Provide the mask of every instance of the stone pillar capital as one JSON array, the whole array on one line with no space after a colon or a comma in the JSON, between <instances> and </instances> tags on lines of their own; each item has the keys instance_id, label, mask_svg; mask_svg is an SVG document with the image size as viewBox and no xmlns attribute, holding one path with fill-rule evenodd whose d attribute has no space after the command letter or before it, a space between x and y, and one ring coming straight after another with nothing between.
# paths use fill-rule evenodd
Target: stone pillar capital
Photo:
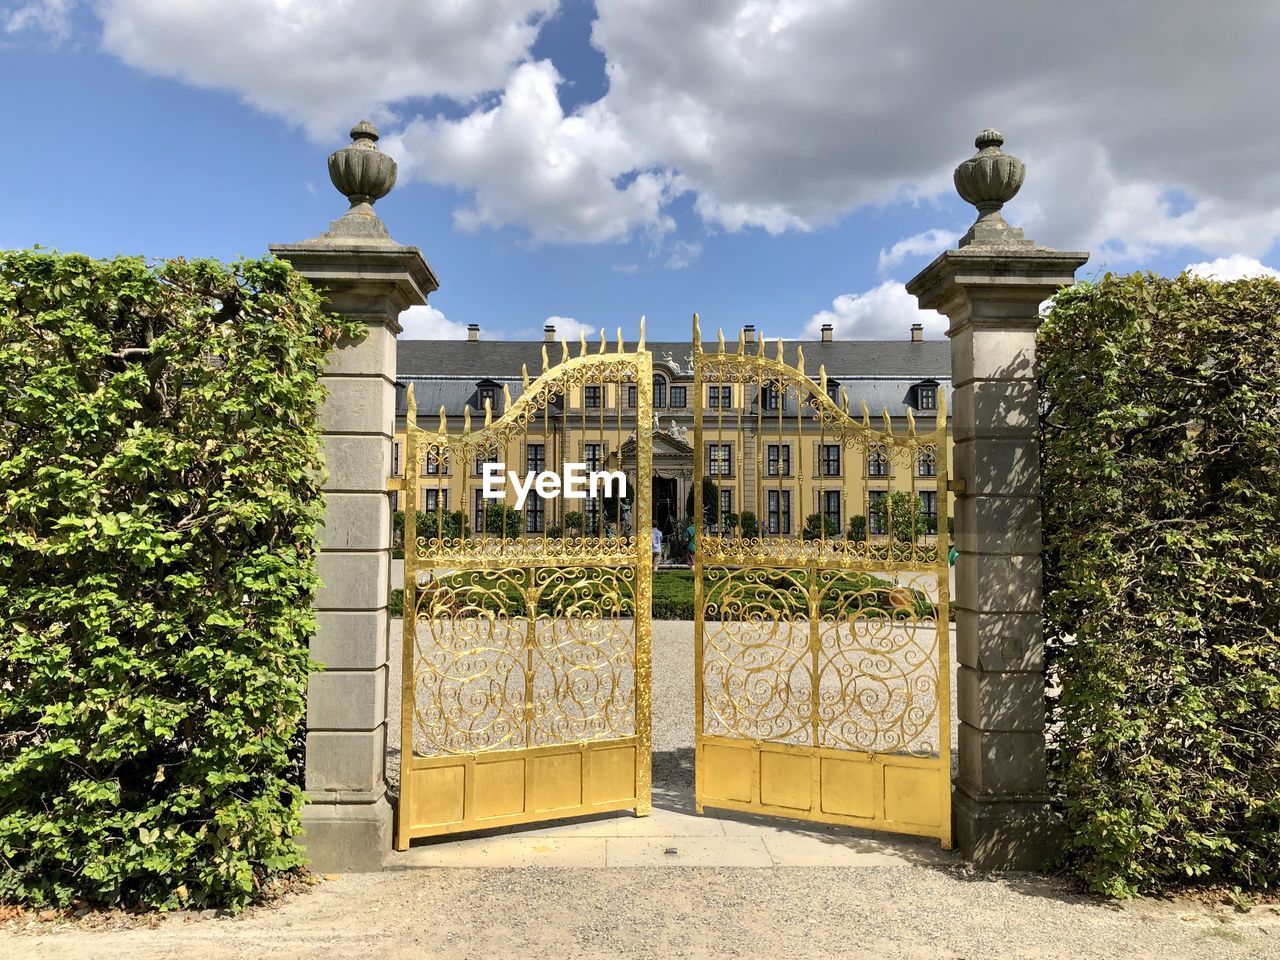
<instances>
[{"instance_id":1,"label":"stone pillar capital","mask_svg":"<svg viewBox=\"0 0 1280 960\"><path fill-rule=\"evenodd\" d=\"M965 326L1015 330L1036 328L1040 304L1062 287L1074 282L1076 270L1088 260L1089 253L1038 248L988 246L973 244L959 249L944 251L906 284L907 292L917 298L920 308L936 310L952 319L949 337ZM983 304L988 310L976 311L972 309L975 304Z\"/></svg>"}]
</instances>

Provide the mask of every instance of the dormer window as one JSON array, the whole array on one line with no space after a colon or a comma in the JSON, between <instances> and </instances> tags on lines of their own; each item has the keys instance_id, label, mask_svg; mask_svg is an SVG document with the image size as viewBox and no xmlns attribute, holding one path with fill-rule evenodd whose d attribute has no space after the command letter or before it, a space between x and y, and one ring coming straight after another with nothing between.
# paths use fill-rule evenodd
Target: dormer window
<instances>
[{"instance_id":1,"label":"dormer window","mask_svg":"<svg viewBox=\"0 0 1280 960\"><path fill-rule=\"evenodd\" d=\"M921 384L916 386L916 403L915 405L918 410L937 410L937 384Z\"/></svg>"},{"instance_id":2,"label":"dormer window","mask_svg":"<svg viewBox=\"0 0 1280 960\"><path fill-rule=\"evenodd\" d=\"M497 406L497 389L496 385L488 384L478 386L476 407L483 412L487 400L495 415L498 411Z\"/></svg>"},{"instance_id":3,"label":"dormer window","mask_svg":"<svg viewBox=\"0 0 1280 960\"><path fill-rule=\"evenodd\" d=\"M826 385L826 391L827 395L832 401L838 405L840 404L840 396L841 384L837 381L829 378Z\"/></svg>"}]
</instances>

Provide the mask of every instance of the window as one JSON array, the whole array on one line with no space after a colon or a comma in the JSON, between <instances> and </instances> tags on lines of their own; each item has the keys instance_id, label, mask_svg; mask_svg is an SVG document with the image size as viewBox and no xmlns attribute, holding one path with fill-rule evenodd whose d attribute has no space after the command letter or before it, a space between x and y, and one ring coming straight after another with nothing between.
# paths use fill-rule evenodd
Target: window
<instances>
[{"instance_id":1,"label":"window","mask_svg":"<svg viewBox=\"0 0 1280 960\"><path fill-rule=\"evenodd\" d=\"M539 495L533 494L528 499L525 506L525 530L529 533L540 533L545 531L546 507L545 501Z\"/></svg>"},{"instance_id":2,"label":"window","mask_svg":"<svg viewBox=\"0 0 1280 960\"><path fill-rule=\"evenodd\" d=\"M486 500L483 497L483 489L479 488L474 491L474 518L473 529L477 534L481 533L486 529L484 524Z\"/></svg>"},{"instance_id":3,"label":"window","mask_svg":"<svg viewBox=\"0 0 1280 960\"><path fill-rule=\"evenodd\" d=\"M788 535L791 531L791 516L790 491L769 490L767 494L767 532L774 535Z\"/></svg>"},{"instance_id":4,"label":"window","mask_svg":"<svg viewBox=\"0 0 1280 960\"><path fill-rule=\"evenodd\" d=\"M427 512L448 511L448 491L435 488L427 488L422 490L422 511Z\"/></svg>"},{"instance_id":5,"label":"window","mask_svg":"<svg viewBox=\"0 0 1280 960\"><path fill-rule=\"evenodd\" d=\"M837 530L843 530L841 519L841 492L837 490L823 491L822 500L822 513L824 520L833 523Z\"/></svg>"},{"instance_id":6,"label":"window","mask_svg":"<svg viewBox=\"0 0 1280 960\"><path fill-rule=\"evenodd\" d=\"M637 408L637 388L634 384L627 387L627 406L632 409Z\"/></svg>"},{"instance_id":7,"label":"window","mask_svg":"<svg viewBox=\"0 0 1280 960\"><path fill-rule=\"evenodd\" d=\"M713 443L707 445L707 454L708 472L709 476L732 477L732 445L727 443L722 444Z\"/></svg>"},{"instance_id":8,"label":"window","mask_svg":"<svg viewBox=\"0 0 1280 960\"><path fill-rule=\"evenodd\" d=\"M937 491L921 491L919 494L924 522L924 533L928 535L936 535L938 530Z\"/></svg>"},{"instance_id":9,"label":"window","mask_svg":"<svg viewBox=\"0 0 1280 960\"><path fill-rule=\"evenodd\" d=\"M390 496L391 508L394 513L399 510L399 491L393 491Z\"/></svg>"},{"instance_id":10,"label":"window","mask_svg":"<svg viewBox=\"0 0 1280 960\"><path fill-rule=\"evenodd\" d=\"M447 463L443 462L439 454L432 452L427 452L424 462L425 475L435 476L448 473Z\"/></svg>"},{"instance_id":11,"label":"window","mask_svg":"<svg viewBox=\"0 0 1280 960\"><path fill-rule=\"evenodd\" d=\"M602 405L602 387L598 385L587 385L583 387L584 407L592 409L599 409Z\"/></svg>"},{"instance_id":12,"label":"window","mask_svg":"<svg viewBox=\"0 0 1280 960\"><path fill-rule=\"evenodd\" d=\"M722 489L720 492L719 512L720 522L716 525L723 530L724 527L724 518L733 512L733 489Z\"/></svg>"},{"instance_id":13,"label":"window","mask_svg":"<svg viewBox=\"0 0 1280 960\"><path fill-rule=\"evenodd\" d=\"M584 461L588 471L596 471L602 469L602 452L603 448L601 443L584 443Z\"/></svg>"},{"instance_id":14,"label":"window","mask_svg":"<svg viewBox=\"0 0 1280 960\"><path fill-rule=\"evenodd\" d=\"M769 444L767 448L767 475L773 477L784 476L790 476L791 472L790 455L790 445Z\"/></svg>"},{"instance_id":15,"label":"window","mask_svg":"<svg viewBox=\"0 0 1280 960\"><path fill-rule=\"evenodd\" d=\"M728 385L712 385L708 387L708 406L712 409L726 409L732 406L732 387Z\"/></svg>"},{"instance_id":16,"label":"window","mask_svg":"<svg viewBox=\"0 0 1280 960\"><path fill-rule=\"evenodd\" d=\"M840 404L840 394L841 386L839 382L829 379L827 383L826 390L827 395L832 401L838 405Z\"/></svg>"},{"instance_id":17,"label":"window","mask_svg":"<svg viewBox=\"0 0 1280 960\"><path fill-rule=\"evenodd\" d=\"M916 387L917 399L917 408L921 410L937 410L937 387L934 385L920 385Z\"/></svg>"},{"instance_id":18,"label":"window","mask_svg":"<svg viewBox=\"0 0 1280 960\"><path fill-rule=\"evenodd\" d=\"M599 497L586 499L588 500L583 501L587 527L587 535L590 535L600 527L601 523L601 501Z\"/></svg>"},{"instance_id":19,"label":"window","mask_svg":"<svg viewBox=\"0 0 1280 960\"><path fill-rule=\"evenodd\" d=\"M684 409L687 405L687 388L684 386L673 386L670 388L669 405L672 408Z\"/></svg>"},{"instance_id":20,"label":"window","mask_svg":"<svg viewBox=\"0 0 1280 960\"><path fill-rule=\"evenodd\" d=\"M545 445L540 443L529 443L526 447L526 470L536 473L544 472L546 463L545 450Z\"/></svg>"},{"instance_id":21,"label":"window","mask_svg":"<svg viewBox=\"0 0 1280 960\"><path fill-rule=\"evenodd\" d=\"M839 477L841 473L841 446L837 444L826 444L821 446L821 467L822 475L828 477Z\"/></svg>"},{"instance_id":22,"label":"window","mask_svg":"<svg viewBox=\"0 0 1280 960\"><path fill-rule=\"evenodd\" d=\"M887 452L884 447L872 447L867 453L867 476L875 478L887 478L889 474L889 462Z\"/></svg>"},{"instance_id":23,"label":"window","mask_svg":"<svg viewBox=\"0 0 1280 960\"><path fill-rule=\"evenodd\" d=\"M781 397L779 387L775 384L766 384L762 389L762 395L761 404L763 410L770 411L778 411L780 408Z\"/></svg>"},{"instance_id":24,"label":"window","mask_svg":"<svg viewBox=\"0 0 1280 960\"><path fill-rule=\"evenodd\" d=\"M487 452L479 452L477 454L474 466L475 470L474 475L478 477L483 475L483 471L485 463L492 463L496 462L496 451L492 450Z\"/></svg>"},{"instance_id":25,"label":"window","mask_svg":"<svg viewBox=\"0 0 1280 960\"><path fill-rule=\"evenodd\" d=\"M483 386L479 388L477 396L477 406L480 410L484 410L487 401L495 415L499 412L497 408L497 389L493 386Z\"/></svg>"},{"instance_id":26,"label":"window","mask_svg":"<svg viewBox=\"0 0 1280 960\"><path fill-rule=\"evenodd\" d=\"M929 448L919 450L916 463L917 469L917 476L922 477L937 477L937 469L936 450Z\"/></svg>"},{"instance_id":27,"label":"window","mask_svg":"<svg viewBox=\"0 0 1280 960\"><path fill-rule=\"evenodd\" d=\"M401 476L402 472L402 449L403 445L401 441L393 441L391 474L395 477Z\"/></svg>"},{"instance_id":28,"label":"window","mask_svg":"<svg viewBox=\"0 0 1280 960\"><path fill-rule=\"evenodd\" d=\"M883 535L887 533L886 526L886 517L881 511L879 507L880 502L889 495L887 491L868 491L868 530L873 535Z\"/></svg>"},{"instance_id":29,"label":"window","mask_svg":"<svg viewBox=\"0 0 1280 960\"><path fill-rule=\"evenodd\" d=\"M665 377L660 374L653 375L653 404L654 408L662 408L667 406L667 381Z\"/></svg>"}]
</instances>

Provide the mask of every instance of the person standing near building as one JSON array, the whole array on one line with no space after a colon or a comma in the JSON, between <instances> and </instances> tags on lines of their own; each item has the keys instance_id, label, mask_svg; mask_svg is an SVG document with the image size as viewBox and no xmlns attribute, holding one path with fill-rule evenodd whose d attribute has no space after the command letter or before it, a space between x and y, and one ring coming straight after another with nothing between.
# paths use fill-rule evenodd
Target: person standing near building
<instances>
[{"instance_id":1,"label":"person standing near building","mask_svg":"<svg viewBox=\"0 0 1280 960\"><path fill-rule=\"evenodd\" d=\"M653 566L655 570L658 567L661 557L663 542L663 534L656 524L651 528L651 535Z\"/></svg>"},{"instance_id":2,"label":"person standing near building","mask_svg":"<svg viewBox=\"0 0 1280 960\"><path fill-rule=\"evenodd\" d=\"M694 564L694 559L696 535L694 522L691 519L685 531L687 554L689 566L692 568Z\"/></svg>"}]
</instances>

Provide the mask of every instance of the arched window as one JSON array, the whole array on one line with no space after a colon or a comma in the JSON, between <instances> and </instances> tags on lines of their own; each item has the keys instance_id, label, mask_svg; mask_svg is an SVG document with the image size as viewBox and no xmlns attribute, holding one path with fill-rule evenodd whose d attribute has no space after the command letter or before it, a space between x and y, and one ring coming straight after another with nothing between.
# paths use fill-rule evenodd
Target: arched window
<instances>
[{"instance_id":1,"label":"arched window","mask_svg":"<svg viewBox=\"0 0 1280 960\"><path fill-rule=\"evenodd\" d=\"M653 406L655 409L667 407L667 379L661 374L655 373L653 377Z\"/></svg>"}]
</instances>

